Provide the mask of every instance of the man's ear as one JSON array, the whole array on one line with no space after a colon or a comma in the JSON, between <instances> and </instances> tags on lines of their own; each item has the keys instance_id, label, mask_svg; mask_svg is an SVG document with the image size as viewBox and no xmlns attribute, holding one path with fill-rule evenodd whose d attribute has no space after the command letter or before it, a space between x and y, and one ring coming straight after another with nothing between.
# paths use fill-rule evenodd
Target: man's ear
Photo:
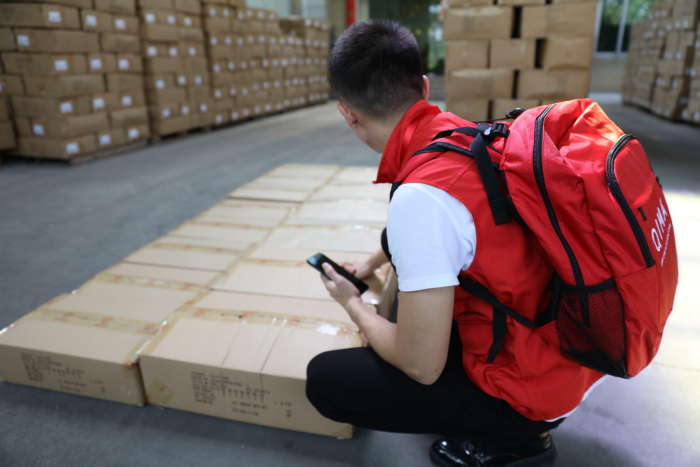
<instances>
[{"instance_id":1,"label":"man's ear","mask_svg":"<svg viewBox=\"0 0 700 467\"><path fill-rule=\"evenodd\" d=\"M423 98L427 100L430 98L430 85L429 78L425 75L423 75Z\"/></svg>"},{"instance_id":2,"label":"man's ear","mask_svg":"<svg viewBox=\"0 0 700 467\"><path fill-rule=\"evenodd\" d=\"M346 122L349 127L354 129L358 125L359 121L357 116L344 101L340 100L337 106L338 110L346 121Z\"/></svg>"}]
</instances>

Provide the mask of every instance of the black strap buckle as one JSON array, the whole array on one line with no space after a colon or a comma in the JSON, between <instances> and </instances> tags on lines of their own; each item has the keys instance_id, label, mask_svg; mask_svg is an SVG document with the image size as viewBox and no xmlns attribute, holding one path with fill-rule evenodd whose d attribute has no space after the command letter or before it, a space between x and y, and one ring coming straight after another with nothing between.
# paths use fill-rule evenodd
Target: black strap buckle
<instances>
[{"instance_id":1,"label":"black strap buckle","mask_svg":"<svg viewBox=\"0 0 700 467\"><path fill-rule=\"evenodd\" d=\"M502 123L495 123L485 129L482 133L486 139L491 140L495 137L507 137L509 133L508 126Z\"/></svg>"}]
</instances>

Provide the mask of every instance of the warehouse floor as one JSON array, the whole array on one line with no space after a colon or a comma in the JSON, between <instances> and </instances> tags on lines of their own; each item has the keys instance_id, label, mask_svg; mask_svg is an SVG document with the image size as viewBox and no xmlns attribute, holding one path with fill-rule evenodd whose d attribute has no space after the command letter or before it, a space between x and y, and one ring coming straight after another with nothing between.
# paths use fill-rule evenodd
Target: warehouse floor
<instances>
[{"instance_id":1,"label":"warehouse floor","mask_svg":"<svg viewBox=\"0 0 700 467\"><path fill-rule=\"evenodd\" d=\"M58 294L72 290L102 270L225 197L230 190L283 162L375 165L379 157L359 144L329 104L156 145L136 152L77 167L67 167L59 164L13 161L0 168L0 297L0 328ZM426 451L434 437L405 435L359 430L354 440L345 441L246 424L153 407L140 408L4 383L0 384L0 466L277 466L429 466ZM700 304L700 246L695 241L700 235L700 128L671 124L639 111L611 103L605 107L625 130L642 138L669 195L681 261L681 278L676 309L669 322L661 352L651 367L631 381L608 378L556 433L560 466L700 466L700 315L696 311Z\"/></svg>"}]
</instances>

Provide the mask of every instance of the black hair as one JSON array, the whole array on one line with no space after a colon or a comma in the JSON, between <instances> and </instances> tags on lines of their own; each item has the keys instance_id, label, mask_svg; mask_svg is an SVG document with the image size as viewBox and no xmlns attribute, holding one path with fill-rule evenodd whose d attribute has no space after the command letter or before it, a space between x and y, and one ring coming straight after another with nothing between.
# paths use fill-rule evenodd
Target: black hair
<instances>
[{"instance_id":1,"label":"black hair","mask_svg":"<svg viewBox=\"0 0 700 467\"><path fill-rule=\"evenodd\" d=\"M338 38L330 54L329 63L329 77L331 86L339 96L347 101L353 107L373 117L385 117L404 110L423 97L422 63L417 41L410 31L396 22L387 20L372 20L352 25Z\"/></svg>"}]
</instances>

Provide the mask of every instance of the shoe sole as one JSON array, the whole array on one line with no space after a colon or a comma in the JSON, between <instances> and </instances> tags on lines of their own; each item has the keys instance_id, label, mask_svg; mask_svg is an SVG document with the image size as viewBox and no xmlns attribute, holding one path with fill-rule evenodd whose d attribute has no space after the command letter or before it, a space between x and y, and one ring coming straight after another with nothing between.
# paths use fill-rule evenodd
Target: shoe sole
<instances>
[{"instance_id":1,"label":"shoe sole","mask_svg":"<svg viewBox=\"0 0 700 467\"><path fill-rule=\"evenodd\" d=\"M543 466L554 465L557 455L556 447L553 445L551 449L546 452L539 455L520 460L506 464L502 467L539 467ZM429 457L432 463L439 467L453 467L457 464L451 464L439 457L438 458L431 449Z\"/></svg>"}]
</instances>

